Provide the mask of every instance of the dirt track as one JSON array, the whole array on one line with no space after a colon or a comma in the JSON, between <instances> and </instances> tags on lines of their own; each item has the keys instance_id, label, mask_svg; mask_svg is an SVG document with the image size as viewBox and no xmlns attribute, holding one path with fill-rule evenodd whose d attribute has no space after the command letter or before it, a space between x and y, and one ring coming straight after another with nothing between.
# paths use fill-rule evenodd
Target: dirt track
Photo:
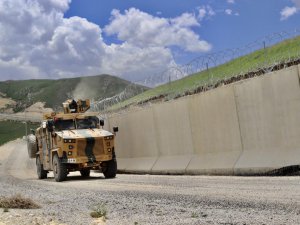
<instances>
[{"instance_id":1,"label":"dirt track","mask_svg":"<svg viewBox=\"0 0 300 225\"><path fill-rule=\"evenodd\" d=\"M8 196L19 193L34 200L40 204L43 208L34 210L10 210L7 214L0 210L0 225L7 224L103 224L102 220L95 220L88 215L96 204L104 203L108 209L106 224L113 224L240 224L300 224L300 177L240 177L176 176L128 175L118 175L116 179L106 180L102 174L94 173L90 179L82 180L78 173L70 175L67 181L62 183L57 183L51 178L42 181L36 179L34 160L28 160L25 141L18 140L0 147L0 196Z\"/></svg>"}]
</instances>

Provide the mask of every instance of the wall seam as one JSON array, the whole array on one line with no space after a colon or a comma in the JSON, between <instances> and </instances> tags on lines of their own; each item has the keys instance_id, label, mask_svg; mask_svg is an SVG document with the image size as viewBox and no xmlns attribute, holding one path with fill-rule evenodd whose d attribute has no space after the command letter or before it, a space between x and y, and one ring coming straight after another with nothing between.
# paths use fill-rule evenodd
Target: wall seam
<instances>
[{"instance_id":1,"label":"wall seam","mask_svg":"<svg viewBox=\"0 0 300 225\"><path fill-rule=\"evenodd\" d=\"M156 135L155 136L155 144L158 151L158 155L154 163L150 169L150 171L148 172L152 173L154 167L158 161L160 157L162 154L161 152L159 140L157 139ZM157 132L157 127L156 122L155 111L154 107L156 106L151 106L152 116L154 124L153 125L155 134L156 134L158 134L157 133L156 130Z\"/></svg>"},{"instance_id":2,"label":"wall seam","mask_svg":"<svg viewBox=\"0 0 300 225\"><path fill-rule=\"evenodd\" d=\"M238 103L237 99L238 97L236 93L236 85L233 85L233 93L235 104L237 118L239 130L241 144L242 150L240 154L235 162L233 166L233 173L235 176L235 169L236 165L240 159L244 152L244 146L242 134L240 122L239 112L238 110L239 106L238 108Z\"/></svg>"},{"instance_id":3,"label":"wall seam","mask_svg":"<svg viewBox=\"0 0 300 225\"><path fill-rule=\"evenodd\" d=\"M300 67L299 66L300 64L299 64L296 66L297 68L298 82L300 88L300 72L299 74Z\"/></svg>"},{"instance_id":4,"label":"wall seam","mask_svg":"<svg viewBox=\"0 0 300 225\"><path fill-rule=\"evenodd\" d=\"M185 174L187 174L187 169L189 166L193 158L192 155L193 155L195 155L194 143L193 136L192 127L190 115L190 109L191 99L194 97L190 97L186 98L187 101L186 106L189 123L190 133L191 136L192 154L190 157L191 157L185 169Z\"/></svg>"}]
</instances>

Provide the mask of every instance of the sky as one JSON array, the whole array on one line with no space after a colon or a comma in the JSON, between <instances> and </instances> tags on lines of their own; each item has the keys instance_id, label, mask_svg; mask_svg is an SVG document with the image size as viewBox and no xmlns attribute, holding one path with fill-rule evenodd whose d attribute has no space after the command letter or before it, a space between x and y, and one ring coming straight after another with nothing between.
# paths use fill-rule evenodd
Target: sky
<instances>
[{"instance_id":1,"label":"sky","mask_svg":"<svg viewBox=\"0 0 300 225\"><path fill-rule=\"evenodd\" d=\"M104 74L109 74L133 81L141 81L146 78L160 73L168 68L185 64L197 57L226 49L241 47L257 39L276 32L289 31L300 28L300 0L134 0L0 0L0 80L39 79L53 79Z\"/></svg>"}]
</instances>

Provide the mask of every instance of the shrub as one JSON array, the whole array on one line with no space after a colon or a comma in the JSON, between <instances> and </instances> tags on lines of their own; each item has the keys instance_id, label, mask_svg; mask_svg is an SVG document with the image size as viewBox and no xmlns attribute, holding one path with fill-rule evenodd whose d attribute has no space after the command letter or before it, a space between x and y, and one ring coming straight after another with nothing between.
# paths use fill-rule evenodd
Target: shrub
<instances>
[{"instance_id":1,"label":"shrub","mask_svg":"<svg viewBox=\"0 0 300 225\"><path fill-rule=\"evenodd\" d=\"M103 217L105 219L107 215L107 211L106 207L104 203L103 203L96 205L93 209L93 210L90 214L91 217L95 218L99 218Z\"/></svg>"},{"instance_id":2,"label":"shrub","mask_svg":"<svg viewBox=\"0 0 300 225\"><path fill-rule=\"evenodd\" d=\"M10 197L0 197L0 207L5 209L6 207L7 209L10 208L27 209L36 209L41 207L32 200L24 197L19 194L17 194Z\"/></svg>"}]
</instances>

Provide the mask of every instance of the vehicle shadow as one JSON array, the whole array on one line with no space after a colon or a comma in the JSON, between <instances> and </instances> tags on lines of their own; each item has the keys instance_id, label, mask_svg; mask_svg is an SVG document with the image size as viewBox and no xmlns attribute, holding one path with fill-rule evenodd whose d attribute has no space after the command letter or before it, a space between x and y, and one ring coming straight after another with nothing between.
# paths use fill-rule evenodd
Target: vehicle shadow
<instances>
[{"instance_id":1,"label":"vehicle shadow","mask_svg":"<svg viewBox=\"0 0 300 225\"><path fill-rule=\"evenodd\" d=\"M66 180L63 182L81 181L96 180L100 180L98 179L103 180L101 179L105 180L105 177L103 176L97 176L83 177L79 175L80 176L68 176Z\"/></svg>"},{"instance_id":2,"label":"vehicle shadow","mask_svg":"<svg viewBox=\"0 0 300 225\"><path fill-rule=\"evenodd\" d=\"M91 176L87 177L83 177L79 174L74 174L70 173L67 177L65 181L59 183L81 182L97 180L107 180L102 173L91 173ZM46 179L43 181L50 182L56 182L52 173L50 173Z\"/></svg>"}]
</instances>

